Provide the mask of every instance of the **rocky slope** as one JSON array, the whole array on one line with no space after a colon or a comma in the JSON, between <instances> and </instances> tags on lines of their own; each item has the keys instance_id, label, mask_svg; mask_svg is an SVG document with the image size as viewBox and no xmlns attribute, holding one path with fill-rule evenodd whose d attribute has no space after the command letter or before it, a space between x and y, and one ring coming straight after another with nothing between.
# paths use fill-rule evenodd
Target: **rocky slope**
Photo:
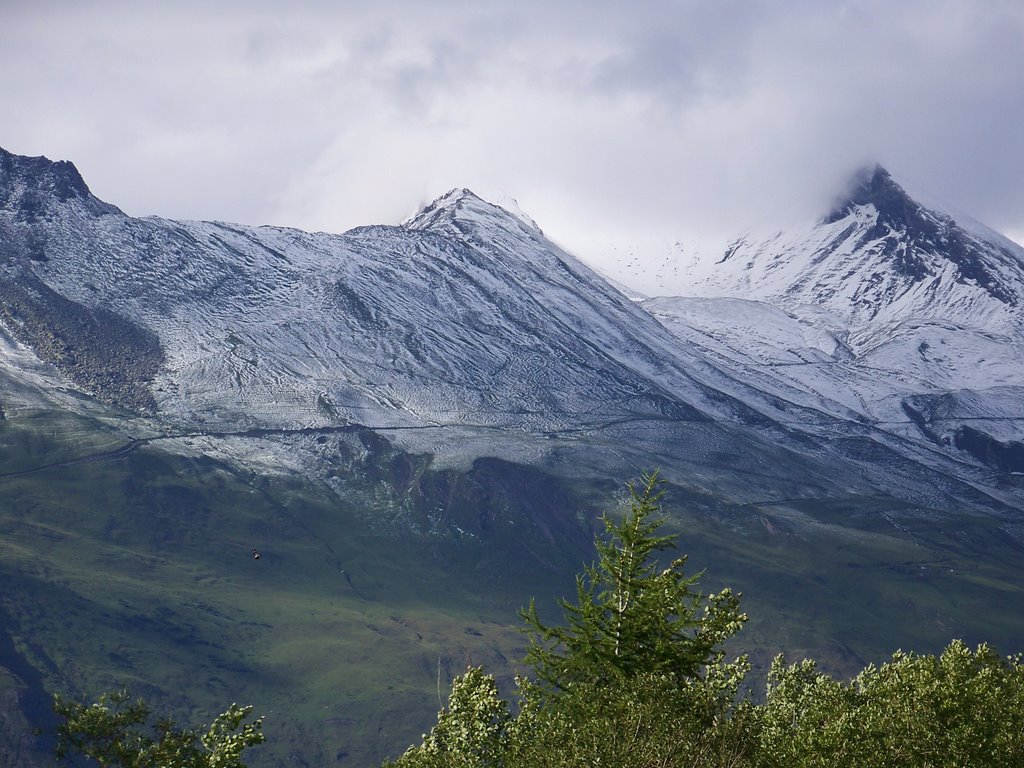
<instances>
[{"instance_id":1,"label":"rocky slope","mask_svg":"<svg viewBox=\"0 0 1024 768\"><path fill-rule=\"evenodd\" d=\"M658 291L680 294L652 299L643 304L688 344L702 344L725 370L838 415L862 419L884 431L938 447L954 459L1004 472L1024 472L1024 249L967 217L917 202L881 167L863 173L829 215L803 228L736 240L723 253L695 258L663 270Z\"/></svg>"}]
</instances>

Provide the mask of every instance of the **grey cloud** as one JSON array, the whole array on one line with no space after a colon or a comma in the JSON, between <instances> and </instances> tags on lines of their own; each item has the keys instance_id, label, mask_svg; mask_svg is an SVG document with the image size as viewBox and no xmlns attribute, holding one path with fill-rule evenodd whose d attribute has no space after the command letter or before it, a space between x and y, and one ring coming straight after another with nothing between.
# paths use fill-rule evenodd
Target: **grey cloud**
<instances>
[{"instance_id":1,"label":"grey cloud","mask_svg":"<svg viewBox=\"0 0 1024 768\"><path fill-rule=\"evenodd\" d=\"M284 11L271 2L185 3L155 12L139 4L50 2L10 11L0 29L0 83L10 108L0 114L0 146L74 160L96 191L130 212L288 224L330 230L401 217L417 201L462 184L510 192L550 234L603 231L623 239L659 231L671 238L814 213L857 165L875 160L998 228L1024 233L1024 70L1024 8L1015 2L765 2L656 0L633 6L609 1L521 2L355 3L298 2Z\"/></svg>"}]
</instances>

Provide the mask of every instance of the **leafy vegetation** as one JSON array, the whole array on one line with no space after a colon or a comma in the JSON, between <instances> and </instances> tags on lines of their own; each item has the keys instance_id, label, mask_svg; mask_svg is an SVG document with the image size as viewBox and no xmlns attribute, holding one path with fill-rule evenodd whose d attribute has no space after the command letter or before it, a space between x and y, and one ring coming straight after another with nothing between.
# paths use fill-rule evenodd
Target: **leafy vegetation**
<instances>
[{"instance_id":1,"label":"leafy vegetation","mask_svg":"<svg viewBox=\"0 0 1024 768\"><path fill-rule=\"evenodd\" d=\"M743 687L750 666L744 656L726 664L722 646L745 622L737 596L726 590L702 599L696 589L699 576L686 576L682 557L663 570L650 560L654 552L669 547L674 537L655 534L662 521L654 516L660 499L656 476L645 476L639 490L630 485L630 509L621 524L604 518L606 537L596 542L599 559L577 579L576 602L560 601L566 626L550 626L539 620L534 603L522 614L532 641L527 658L535 679L516 678L517 712L500 696L494 677L474 666L454 681L448 707L440 712L435 727L388 768L583 768L597 765L627 768L821 768L830 767L961 768L965 766L1006 767L1024 765L1024 667L1019 657L1004 659L983 644L974 651L956 640L938 657L897 652L887 664L868 667L846 684L818 671L812 660L788 666L780 655L772 665L764 702L754 704Z\"/></svg>"},{"instance_id":2,"label":"leafy vegetation","mask_svg":"<svg viewBox=\"0 0 1024 768\"><path fill-rule=\"evenodd\" d=\"M78 758L88 758L101 768L246 768L241 756L245 749L263 743L262 718L244 724L253 707L233 704L210 725L199 731L180 728L169 718L153 718L150 707L141 699L132 699L126 690L102 695L96 703L82 704L56 696L53 709L62 720L58 728L56 754L59 761L75 764Z\"/></svg>"},{"instance_id":3,"label":"leafy vegetation","mask_svg":"<svg viewBox=\"0 0 1024 768\"><path fill-rule=\"evenodd\" d=\"M1005 659L983 644L973 651L960 641L953 641L940 656L897 653L885 665L867 667L849 683L839 682L817 671L812 660L785 667L781 656L772 667L765 706L759 708L760 766L778 768L793 766L836 766L840 768L919 768L923 766L982 766L1000 768L1024 765L1024 668L1019 657Z\"/></svg>"},{"instance_id":4,"label":"leafy vegetation","mask_svg":"<svg viewBox=\"0 0 1024 768\"><path fill-rule=\"evenodd\" d=\"M509 702L519 702L512 672L529 645L515 612L532 595L573 595L577 562L594 557L592 518L624 497L607 481L558 486L536 469L479 462L469 471L434 470L428 457L405 454L362 434L330 434L321 448L337 457L334 491L287 475L250 473L209 458L156 440L122 452L128 437L121 423L60 412L19 410L4 402L7 419L0 423L0 577L0 663L30 685L19 699L30 725L50 730L48 690L79 697L125 686L180 723L202 723L232 700L252 702L267 714L266 741L249 759L260 768L300 761L312 766L373 766L415 744L450 693L445 683L469 665L483 665ZM890 498L855 496L824 500L795 488L791 500L741 507L721 497L673 485L662 503L671 530L684 529L691 572L706 570L693 592L742 591L749 620L728 648L748 651L752 668L741 689L754 687L759 697L776 650L818 660L819 669L848 680L870 661L882 663L896 646L937 655L951 636L1017 651L1024 628L1021 552L996 521L966 514L935 519L935 509L900 507ZM547 626L563 623L554 601L537 600L538 615ZM668 562L677 554L666 549L652 554ZM434 532L447 522L466 532ZM133 434L151 435L143 424Z\"/></svg>"}]
</instances>

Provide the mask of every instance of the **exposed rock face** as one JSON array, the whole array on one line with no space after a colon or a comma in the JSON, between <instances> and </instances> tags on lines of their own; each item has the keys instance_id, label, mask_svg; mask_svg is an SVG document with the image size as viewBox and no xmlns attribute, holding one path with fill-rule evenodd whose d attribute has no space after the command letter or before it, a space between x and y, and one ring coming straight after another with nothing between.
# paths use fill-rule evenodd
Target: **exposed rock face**
<instances>
[{"instance_id":1,"label":"exposed rock face","mask_svg":"<svg viewBox=\"0 0 1024 768\"><path fill-rule=\"evenodd\" d=\"M992 264L994 250L999 252L1007 250L974 238L951 217L928 209L911 198L880 165L862 174L861 179L845 202L825 218L825 224L843 221L854 215L858 209L871 206L878 214L871 226L857 232L857 249L875 249L884 263L887 259L897 274L916 283L941 274L936 265L942 262L934 257L939 254L955 266L954 280L962 284L979 285L994 299L1005 304L1014 304L1020 300L1016 286L1004 279Z\"/></svg>"},{"instance_id":2,"label":"exposed rock face","mask_svg":"<svg viewBox=\"0 0 1024 768\"><path fill-rule=\"evenodd\" d=\"M94 197L77 169L71 162L63 161L54 162L44 157L27 157L16 155L0 148L0 209L14 213L16 221L31 223L48 218L70 201L75 201L81 209L94 215L121 214L119 209Z\"/></svg>"},{"instance_id":3,"label":"exposed rock face","mask_svg":"<svg viewBox=\"0 0 1024 768\"><path fill-rule=\"evenodd\" d=\"M0 149L0 321L17 340L31 347L41 359L54 365L73 383L95 394L101 401L137 412L153 412L156 405L149 387L165 358L157 335L101 304L85 305L55 291L36 275L33 267L49 261L48 245L85 221L107 216L123 218L123 214L115 207L98 200L91 193L74 165L68 162L51 162L45 158L19 157Z\"/></svg>"},{"instance_id":4,"label":"exposed rock face","mask_svg":"<svg viewBox=\"0 0 1024 768\"><path fill-rule=\"evenodd\" d=\"M155 412L155 402L149 387L164 359L157 335L103 307L89 308L65 298L37 280L29 278L22 281L0 282L0 319L18 340L30 346L41 359L53 364L74 383L94 393L105 402L138 412Z\"/></svg>"}]
</instances>

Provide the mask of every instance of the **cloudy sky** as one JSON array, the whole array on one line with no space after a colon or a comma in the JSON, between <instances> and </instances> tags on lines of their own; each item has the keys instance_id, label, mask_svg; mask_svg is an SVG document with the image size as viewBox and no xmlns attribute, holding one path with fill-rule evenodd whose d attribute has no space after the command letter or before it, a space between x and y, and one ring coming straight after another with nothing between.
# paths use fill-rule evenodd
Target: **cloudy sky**
<instances>
[{"instance_id":1,"label":"cloudy sky","mask_svg":"<svg viewBox=\"0 0 1024 768\"><path fill-rule=\"evenodd\" d=\"M822 212L846 176L863 163L880 161L896 175L1024 242L1024 4L1018 0L782 1L457 0L360 2L297 0L286 4L248 0L161 3L0 0L0 146L15 152L74 161L95 193L131 214L277 224L337 232L364 223L395 223L450 187L467 186L487 197L514 196L550 236L584 255L606 243L713 236L768 222L786 222Z\"/></svg>"}]
</instances>

